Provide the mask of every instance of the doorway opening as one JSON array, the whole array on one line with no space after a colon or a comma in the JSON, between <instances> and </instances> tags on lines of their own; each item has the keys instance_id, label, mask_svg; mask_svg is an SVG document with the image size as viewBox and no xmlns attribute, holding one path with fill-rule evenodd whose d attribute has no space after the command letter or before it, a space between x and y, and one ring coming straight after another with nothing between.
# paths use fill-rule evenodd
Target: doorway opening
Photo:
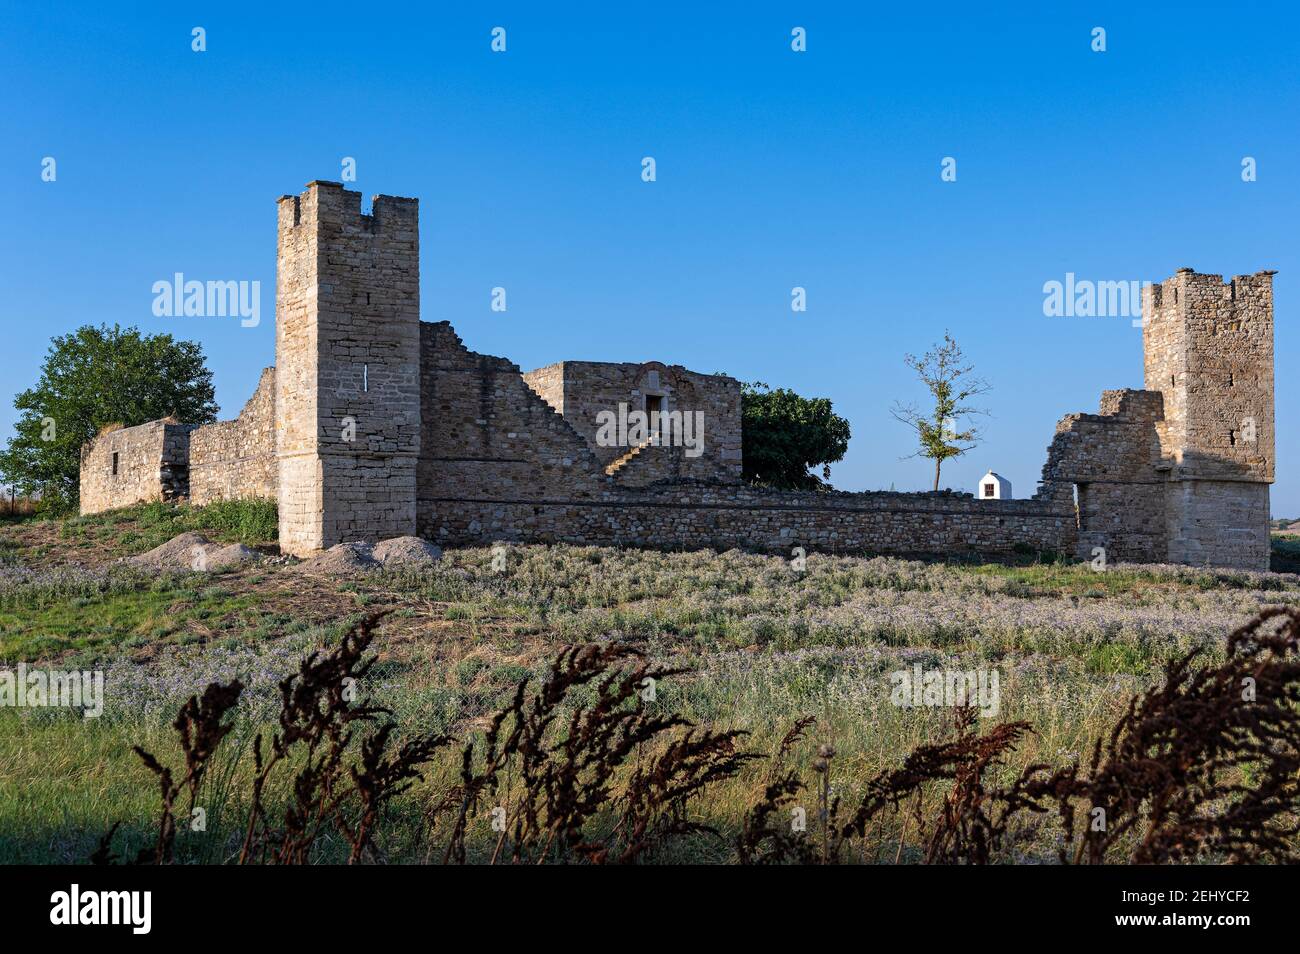
<instances>
[{"instance_id":1,"label":"doorway opening","mask_svg":"<svg viewBox=\"0 0 1300 954\"><path fill-rule=\"evenodd\" d=\"M662 395L647 395L645 399L645 408L648 424L649 433L652 438L658 438L660 434L660 423L663 410L664 399Z\"/></svg>"}]
</instances>

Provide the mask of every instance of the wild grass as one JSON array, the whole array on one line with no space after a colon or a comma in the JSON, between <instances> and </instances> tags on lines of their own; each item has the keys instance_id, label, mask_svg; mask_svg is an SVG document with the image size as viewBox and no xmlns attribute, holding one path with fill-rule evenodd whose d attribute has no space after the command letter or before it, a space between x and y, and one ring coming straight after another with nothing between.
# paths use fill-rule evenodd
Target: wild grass
<instances>
[{"instance_id":1,"label":"wild grass","mask_svg":"<svg viewBox=\"0 0 1300 954\"><path fill-rule=\"evenodd\" d=\"M810 557L801 571L782 559L735 552L661 553L588 548L510 547L505 572L494 571L491 550L454 550L431 572L389 574L379 586L397 599L421 602L483 637L578 642L609 636L644 640L656 648L683 646L692 652L759 651L791 652L814 646L851 647L879 645L939 649L952 653L979 653L991 660L1008 655L1040 654L1084 660L1096 673L1148 671L1194 645L1217 645L1220 635L1269 605L1300 605L1300 580L1293 576L1205 571L1182 567L1118 567L1099 573L1085 566L967 567L884 558Z\"/></svg>"},{"instance_id":2,"label":"wild grass","mask_svg":"<svg viewBox=\"0 0 1300 954\"><path fill-rule=\"evenodd\" d=\"M185 531L201 531L221 542L239 542L252 545L272 544L278 537L277 508L274 501L249 499L217 502L200 507L174 503L156 502L63 520L60 526L60 535L65 541L94 540L121 551L140 552L150 549Z\"/></svg>"},{"instance_id":3,"label":"wild grass","mask_svg":"<svg viewBox=\"0 0 1300 954\"><path fill-rule=\"evenodd\" d=\"M0 567L0 661L32 660L56 657L71 651L130 649L171 639L191 622L211 620L222 629L242 629L255 623L258 613L254 595L236 593L221 584L220 578L196 574L161 574L126 565L92 570L69 565L55 569L32 570L19 567Z\"/></svg>"},{"instance_id":4,"label":"wild grass","mask_svg":"<svg viewBox=\"0 0 1300 954\"><path fill-rule=\"evenodd\" d=\"M814 714L818 722L786 761L810 780L819 747L832 745L836 791L860 798L865 780L897 766L900 755L952 733L950 711L889 705L889 673L912 666L997 669L1001 677L1001 721L1030 721L1035 727L989 774L989 783L1008 784L1035 761L1058 765L1086 755L1123 714L1125 700L1158 684L1169 661L1198 648L1209 666L1225 661L1223 636L1269 606L1300 606L1300 576L1116 565L1103 572L1072 564L977 565L811 555L802 570L779 558L736 552L669 553L574 546L509 546L503 570L489 548L450 549L436 566L335 580L314 589L276 564L220 575L147 576L125 567L82 571L48 563L50 556L100 547L139 551L175 532L180 508L141 508L145 514L89 517L77 536L21 540L0 572L0 659L92 664L105 669L108 695L104 717L85 723L57 710L0 710L0 860L84 860L111 823L121 819L114 850L128 857L157 842L155 783L130 750L137 743L167 765L184 763L168 727L180 703L212 681L244 683L231 734L219 748L221 763L203 783L209 824L205 834L176 825L177 860L228 860L243 836L234 820L247 817L253 738L275 731L278 680L309 650L327 645L363 611L388 610L373 643L379 659L364 678L366 693L393 712L398 741L422 733L479 738L522 679L541 680L563 646L636 644L650 665L690 670L657 685L656 710L717 731L745 729L748 749L771 754L796 720ZM721 831L722 841L696 832L662 845L660 858L726 862L749 809L770 784L764 769L744 766L693 801L688 819ZM440 756L411 787L388 802L367 858L425 861L427 798L456 784L461 766ZM856 860L916 860L922 849L904 818L880 818ZM490 859L499 838L488 817L475 815L463 835L468 860ZM1018 840L1007 859L1052 860L1056 837L1045 829ZM312 850L315 860L345 861L352 851L345 837L326 833ZM271 780L268 799L290 799L293 786ZM618 821L600 808L589 820L595 832ZM927 810L941 810L942 793L918 795ZM624 764L613 773L620 786L636 766ZM36 545L57 548L33 559Z\"/></svg>"},{"instance_id":5,"label":"wild grass","mask_svg":"<svg viewBox=\"0 0 1300 954\"><path fill-rule=\"evenodd\" d=\"M686 671L655 664L629 645L614 642L562 649L539 678L523 678L485 723L462 733L463 745L348 689L370 673L371 623L360 623L326 654L311 653L279 686L280 712L275 731L254 736L250 770L247 744L235 709L243 683L212 683L185 703L174 722L184 771L139 745L133 751L162 783L153 839L138 817L124 829L115 821L95 853L99 861L135 856L141 861L208 860L290 863L321 861L630 862L679 859L779 863L893 862L974 863L1056 859L1068 863L1300 860L1296 821L1300 674L1300 611L1277 609L1261 615L1229 636L1216 666L1195 650L1167 664L1160 680L1144 690L1112 692L1119 701L1091 731L1091 744L1068 751L1043 750L1040 730L1031 719L980 719L975 708L947 709L956 726L934 726L873 760L837 713L800 716L776 735L696 723L678 703L644 687L668 686ZM292 784L266 784L281 762ZM899 734L872 732L871 739L900 742ZM215 830L206 824L209 809L225 822Z\"/></svg>"}]
</instances>

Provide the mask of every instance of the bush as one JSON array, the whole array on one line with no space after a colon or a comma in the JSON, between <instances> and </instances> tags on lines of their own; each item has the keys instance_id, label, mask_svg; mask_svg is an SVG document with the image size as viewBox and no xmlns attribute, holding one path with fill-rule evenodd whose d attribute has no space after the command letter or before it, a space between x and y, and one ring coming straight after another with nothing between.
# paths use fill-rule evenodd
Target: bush
<instances>
[{"instance_id":1,"label":"bush","mask_svg":"<svg viewBox=\"0 0 1300 954\"><path fill-rule=\"evenodd\" d=\"M255 499L216 502L200 508L189 508L185 520L188 525L185 529L202 529L211 530L247 543L272 542L278 538L278 509L275 501Z\"/></svg>"},{"instance_id":2,"label":"bush","mask_svg":"<svg viewBox=\"0 0 1300 954\"><path fill-rule=\"evenodd\" d=\"M1271 539L1271 552L1270 569L1275 572L1283 572L1300 573L1300 537L1287 537L1275 535Z\"/></svg>"}]
</instances>

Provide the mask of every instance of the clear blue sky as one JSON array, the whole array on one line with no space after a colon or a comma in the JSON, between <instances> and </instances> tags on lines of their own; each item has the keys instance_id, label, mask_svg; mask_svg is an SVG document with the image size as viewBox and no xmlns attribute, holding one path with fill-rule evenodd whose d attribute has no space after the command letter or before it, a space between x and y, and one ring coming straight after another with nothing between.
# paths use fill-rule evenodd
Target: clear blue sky
<instances>
[{"instance_id":1,"label":"clear blue sky","mask_svg":"<svg viewBox=\"0 0 1300 954\"><path fill-rule=\"evenodd\" d=\"M1161 280L1182 266L1229 275L1275 268L1278 452L1274 515L1300 517L1300 453L1296 432L1300 200L1300 17L1294 4L726 4L418 4L135 4L17 4L0 5L0 321L0 440L11 432L11 394L32 383L49 338L88 322L119 322L202 342L225 418L236 414L274 353L275 199L316 178L339 179L342 157L356 157L359 190L422 199L422 317L451 320L469 347L534 367L560 359L661 360L830 397L854 427L849 456L832 473L841 489L925 489L931 473L887 411L894 397L922 397L901 360L951 330L993 387L985 445L947 468L944 483L966 489L990 466L1013 480L1018 497L1032 493L1058 418L1096 408L1101 389L1142 385L1140 333L1127 318L1044 318L1042 284L1052 279ZM230 318L154 318L151 285L179 271L191 278L262 281L263 323L249 330ZM790 288L807 288L808 312L790 312ZM491 287L507 288L508 312L489 310ZM490 52L490 29L507 28L507 53ZM1258 182L1241 182L1241 157L1257 158ZM808 52L790 51L793 26L807 28ZM957 182L940 182L942 157L957 158ZM658 182L641 181L641 157L656 158ZM41 182L42 157L57 158L57 182ZM1090 51L1092 27L1107 29L1107 52ZM207 29L207 52L191 51L192 27Z\"/></svg>"}]
</instances>

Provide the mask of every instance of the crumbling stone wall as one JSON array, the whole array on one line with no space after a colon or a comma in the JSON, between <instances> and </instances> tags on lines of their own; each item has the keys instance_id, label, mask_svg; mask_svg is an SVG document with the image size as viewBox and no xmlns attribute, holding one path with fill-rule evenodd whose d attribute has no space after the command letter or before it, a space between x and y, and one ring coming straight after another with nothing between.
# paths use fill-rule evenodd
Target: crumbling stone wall
<instances>
[{"instance_id":1,"label":"crumbling stone wall","mask_svg":"<svg viewBox=\"0 0 1300 954\"><path fill-rule=\"evenodd\" d=\"M565 398L564 376L565 362L558 362L522 374L526 384L557 412L563 416L565 412L564 402Z\"/></svg>"},{"instance_id":2,"label":"crumbling stone wall","mask_svg":"<svg viewBox=\"0 0 1300 954\"><path fill-rule=\"evenodd\" d=\"M966 494L796 493L752 488L741 482L741 396L738 381L657 363L560 362L525 374L506 359L469 352L447 322L420 323L417 200L377 195L370 215L361 214L360 196L336 183L312 182L305 193L279 200L276 361L237 420L198 429L163 421L102 435L82 449L82 512L193 494L195 501L277 495L282 550L299 555L344 541L381 539L417 532L441 542L560 541L678 548L703 547L927 554L1063 550L1090 560L1101 547L1108 561L1169 561L1263 569L1268 565L1268 486L1274 474L1272 271L1223 280L1186 269L1150 290L1144 304L1145 390L1105 391L1098 414L1071 414L1058 425L1038 492L1031 500L978 500ZM705 413L704 453L695 459L673 446L603 446L597 435L599 411L647 410L647 398L659 399L664 410Z\"/></svg>"},{"instance_id":3,"label":"crumbling stone wall","mask_svg":"<svg viewBox=\"0 0 1300 954\"><path fill-rule=\"evenodd\" d=\"M146 502L176 500L185 497L189 491L188 455L191 426L165 419L127 428L120 428L102 434L82 447L80 463L80 513L90 514Z\"/></svg>"},{"instance_id":4,"label":"crumbling stone wall","mask_svg":"<svg viewBox=\"0 0 1300 954\"><path fill-rule=\"evenodd\" d=\"M192 504L203 505L216 501L253 498L277 499L278 470L275 449L275 368L268 368L263 371L255 392L236 419L198 427L190 436L190 496Z\"/></svg>"},{"instance_id":5,"label":"crumbling stone wall","mask_svg":"<svg viewBox=\"0 0 1300 954\"><path fill-rule=\"evenodd\" d=\"M361 214L361 195L329 182L312 182L305 193L280 199L277 287L277 337L276 416L281 550L299 555L345 541L382 539L416 532L416 465L420 435L418 202L414 199L376 195L370 215Z\"/></svg>"},{"instance_id":6,"label":"crumbling stone wall","mask_svg":"<svg viewBox=\"0 0 1300 954\"><path fill-rule=\"evenodd\" d=\"M1107 561L1164 562L1166 550L1165 477L1155 468L1160 459L1159 425L1163 418L1161 393L1135 390L1104 391L1099 414L1071 414L1059 422L1042 474L1045 495L1077 500L1077 556L1093 560L1096 548L1104 550Z\"/></svg>"},{"instance_id":7,"label":"crumbling stone wall","mask_svg":"<svg viewBox=\"0 0 1300 954\"><path fill-rule=\"evenodd\" d=\"M569 410L572 391L559 385L561 374L554 365L527 380L509 360L469 352L447 323L422 324L422 401L424 417L419 476L419 532L443 544L480 544L496 542L564 542L670 548L735 547L787 553L795 546L823 552L872 552L909 554L986 553L990 555L1073 548L1074 520L1072 503L1054 499L982 502L966 494L836 493L793 493L755 488L734 481L678 479L633 486L605 472L607 464L569 422L586 418L563 415L540 395L564 393L562 406ZM662 446L648 451L678 452Z\"/></svg>"},{"instance_id":8,"label":"crumbling stone wall","mask_svg":"<svg viewBox=\"0 0 1300 954\"><path fill-rule=\"evenodd\" d=\"M758 489L735 483L729 470L700 481L682 466L678 448L648 447L618 457L596 443L596 412L646 390L647 370L658 372L648 385L697 401L699 382L664 367L563 362L517 377L516 365L467 351L448 325L430 326L423 340L425 430L418 523L422 533L442 542L559 541L672 547L739 547L775 551L794 545L834 552L1005 554L1014 550L1057 550L1113 562L1190 562L1260 569L1268 567L1267 482L1272 473L1271 298L1265 294L1266 275L1219 295L1216 277L1179 273L1178 299L1195 303L1172 330L1155 320L1147 339L1149 381L1172 374L1169 388L1104 391L1098 414L1071 414L1058 425L1038 493L1030 500L982 501L963 495L874 494L802 494ZM1231 435L1218 446L1218 425L1249 405L1260 407L1256 420L1262 447L1236 451ZM739 393L734 398L738 443Z\"/></svg>"},{"instance_id":9,"label":"crumbling stone wall","mask_svg":"<svg viewBox=\"0 0 1300 954\"><path fill-rule=\"evenodd\" d=\"M518 366L505 359L469 352L447 322L421 324L421 400L423 423L418 475L420 526L430 523L429 502L435 498L478 499L592 498L607 492L612 484L591 449L562 416L525 383Z\"/></svg>"},{"instance_id":10,"label":"crumbling stone wall","mask_svg":"<svg viewBox=\"0 0 1300 954\"><path fill-rule=\"evenodd\" d=\"M586 440L601 463L609 468L626 457L635 458L636 468L620 476L623 482L642 484L668 478L719 481L740 481L742 468L741 433L741 392L739 382L727 376L702 374L659 362L629 363L563 361L524 374L524 380ZM700 413L703 421L702 448L697 457L677 452L682 449L667 444L646 446L656 452L638 451L631 443L611 444L598 439L601 412L617 414L622 403L631 411L647 411L647 399L657 399L663 412ZM620 464L614 472L617 477L623 468Z\"/></svg>"}]
</instances>

